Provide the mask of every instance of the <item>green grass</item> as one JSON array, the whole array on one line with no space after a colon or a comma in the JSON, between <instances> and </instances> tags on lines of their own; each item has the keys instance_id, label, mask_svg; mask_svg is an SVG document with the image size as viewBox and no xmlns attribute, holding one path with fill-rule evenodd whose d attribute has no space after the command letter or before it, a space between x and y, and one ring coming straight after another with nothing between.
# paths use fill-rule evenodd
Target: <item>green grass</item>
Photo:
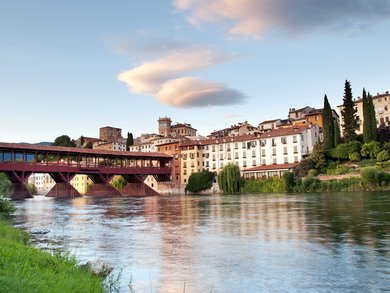
<instances>
[{"instance_id":1,"label":"green grass","mask_svg":"<svg viewBox=\"0 0 390 293\"><path fill-rule=\"evenodd\" d=\"M75 258L68 256L52 255L35 248L27 244L29 237L26 233L9 226L6 221L0 221L0 292L37 292L41 293L48 292L52 293L77 292L103 292L102 278L94 276L88 271L79 267Z\"/></svg>"}]
</instances>

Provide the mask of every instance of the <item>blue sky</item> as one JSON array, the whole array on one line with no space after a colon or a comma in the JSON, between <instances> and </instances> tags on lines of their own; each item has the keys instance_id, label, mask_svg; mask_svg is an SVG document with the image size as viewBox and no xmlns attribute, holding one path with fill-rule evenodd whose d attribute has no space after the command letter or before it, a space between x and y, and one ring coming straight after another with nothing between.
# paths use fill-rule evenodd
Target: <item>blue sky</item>
<instances>
[{"instance_id":1,"label":"blue sky","mask_svg":"<svg viewBox=\"0 0 390 293\"><path fill-rule=\"evenodd\" d=\"M98 137L98 128L108 125L121 128L124 135L130 131L135 135L157 132L157 118L169 115L174 122L189 122L202 135L246 120L254 126L267 119L286 118L290 107L300 108L307 105L320 108L326 93L333 108L342 103L344 80L349 79L355 97L360 95L363 87L374 94L390 90L390 0L281 0L277 1L263 0L171 0L116 1L36 0L2 1L0 12L0 75L1 123L0 142L27 142L52 141L59 135L66 134L76 139L81 135Z\"/></svg>"}]
</instances>

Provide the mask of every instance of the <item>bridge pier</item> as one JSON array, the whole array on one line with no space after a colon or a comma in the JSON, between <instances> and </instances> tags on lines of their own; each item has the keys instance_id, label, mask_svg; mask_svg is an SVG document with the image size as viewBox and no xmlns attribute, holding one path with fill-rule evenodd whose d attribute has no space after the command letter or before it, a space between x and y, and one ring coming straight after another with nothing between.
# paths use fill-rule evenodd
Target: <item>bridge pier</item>
<instances>
[{"instance_id":1,"label":"bridge pier","mask_svg":"<svg viewBox=\"0 0 390 293\"><path fill-rule=\"evenodd\" d=\"M6 171L3 173L5 173L7 177L11 182L11 198L14 199L22 199L31 198L33 197L29 191L28 190L25 184L27 182L28 178L32 173L33 172L17 171Z\"/></svg>"},{"instance_id":2,"label":"bridge pier","mask_svg":"<svg viewBox=\"0 0 390 293\"><path fill-rule=\"evenodd\" d=\"M113 175L111 175L98 173L96 174L88 174L89 178L93 181L93 184L90 188L85 195L86 196L122 196L122 193L112 186L109 182L113 177Z\"/></svg>"},{"instance_id":3,"label":"bridge pier","mask_svg":"<svg viewBox=\"0 0 390 293\"><path fill-rule=\"evenodd\" d=\"M158 195L160 194L144 183L145 178L146 180L146 175L122 175L122 176L127 182L127 184L122 188L121 193L126 196L147 196Z\"/></svg>"},{"instance_id":4,"label":"bridge pier","mask_svg":"<svg viewBox=\"0 0 390 293\"><path fill-rule=\"evenodd\" d=\"M50 175L56 183L53 187L46 195L48 197L62 198L66 198L81 197L81 195L70 183L70 182L76 174L77 173L72 173L52 172L54 173L49 173Z\"/></svg>"}]
</instances>

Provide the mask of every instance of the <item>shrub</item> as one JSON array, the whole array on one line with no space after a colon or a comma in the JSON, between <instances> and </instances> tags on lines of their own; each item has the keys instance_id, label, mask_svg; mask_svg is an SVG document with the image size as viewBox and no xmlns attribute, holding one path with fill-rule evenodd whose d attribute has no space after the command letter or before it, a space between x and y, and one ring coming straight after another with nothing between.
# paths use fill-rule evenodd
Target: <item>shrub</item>
<instances>
[{"instance_id":1,"label":"shrub","mask_svg":"<svg viewBox=\"0 0 390 293\"><path fill-rule=\"evenodd\" d=\"M203 171L191 174L189 178L188 183L186 187L187 190L191 192L197 193L201 191L206 190L212 187L212 185L214 178L214 173L207 170L203 170Z\"/></svg>"},{"instance_id":2,"label":"shrub","mask_svg":"<svg viewBox=\"0 0 390 293\"><path fill-rule=\"evenodd\" d=\"M363 184L366 186L374 186L378 185L378 169L377 169L374 167L366 167L361 170L361 175Z\"/></svg>"},{"instance_id":3,"label":"shrub","mask_svg":"<svg viewBox=\"0 0 390 293\"><path fill-rule=\"evenodd\" d=\"M220 189L226 194L231 194L239 192L243 184L243 181L240 174L240 170L238 166L234 164L230 163L226 165L218 175L217 180L218 178L218 184Z\"/></svg>"},{"instance_id":4,"label":"shrub","mask_svg":"<svg viewBox=\"0 0 390 293\"><path fill-rule=\"evenodd\" d=\"M355 162L361 161L360 160L360 154L357 152L352 152L354 153L350 153L348 157L350 161Z\"/></svg>"},{"instance_id":5,"label":"shrub","mask_svg":"<svg viewBox=\"0 0 390 293\"><path fill-rule=\"evenodd\" d=\"M360 153L361 147L361 142L357 141L353 141L351 142L337 145L335 149L330 150L329 154L331 158L338 159L346 160L349 159L349 154L356 152Z\"/></svg>"},{"instance_id":6,"label":"shrub","mask_svg":"<svg viewBox=\"0 0 390 293\"><path fill-rule=\"evenodd\" d=\"M314 168L315 167L315 163L309 158L305 158L307 159L303 159L294 169L293 172L296 177L302 177L306 176L309 170Z\"/></svg>"},{"instance_id":7,"label":"shrub","mask_svg":"<svg viewBox=\"0 0 390 293\"><path fill-rule=\"evenodd\" d=\"M319 173L317 169L311 169L309 170L307 175L311 177L314 177L318 175L318 173Z\"/></svg>"},{"instance_id":8,"label":"shrub","mask_svg":"<svg viewBox=\"0 0 390 293\"><path fill-rule=\"evenodd\" d=\"M294 174L291 172L286 172L283 174L283 178L286 186L286 190L287 192L291 192L293 189L295 185Z\"/></svg>"},{"instance_id":9,"label":"shrub","mask_svg":"<svg viewBox=\"0 0 390 293\"><path fill-rule=\"evenodd\" d=\"M348 173L350 170L350 168L344 165L340 164L338 165L336 165L335 168L331 169L328 169L327 172L328 175L342 175Z\"/></svg>"},{"instance_id":10,"label":"shrub","mask_svg":"<svg viewBox=\"0 0 390 293\"><path fill-rule=\"evenodd\" d=\"M257 179L252 179L246 180L244 185L242 188L242 192L245 193L277 193L286 192L287 188L285 179L283 179L276 177L271 178ZM291 175L286 175L289 176Z\"/></svg>"},{"instance_id":11,"label":"shrub","mask_svg":"<svg viewBox=\"0 0 390 293\"><path fill-rule=\"evenodd\" d=\"M0 196L0 218L8 216L15 211L15 207L11 201L9 199L2 196Z\"/></svg>"},{"instance_id":12,"label":"shrub","mask_svg":"<svg viewBox=\"0 0 390 293\"><path fill-rule=\"evenodd\" d=\"M377 155L377 161L381 162L386 161L390 159L389 151L387 150L384 150L380 151Z\"/></svg>"},{"instance_id":13,"label":"shrub","mask_svg":"<svg viewBox=\"0 0 390 293\"><path fill-rule=\"evenodd\" d=\"M362 156L372 158L370 159L375 159L380 151L380 146L379 142L373 141L372 142L366 143L362 146L361 151Z\"/></svg>"}]
</instances>

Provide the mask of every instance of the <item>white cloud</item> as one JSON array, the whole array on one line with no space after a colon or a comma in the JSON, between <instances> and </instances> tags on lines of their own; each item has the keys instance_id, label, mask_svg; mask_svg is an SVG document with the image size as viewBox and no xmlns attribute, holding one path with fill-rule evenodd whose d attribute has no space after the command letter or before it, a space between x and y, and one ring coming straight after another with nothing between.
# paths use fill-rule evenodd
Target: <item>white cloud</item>
<instances>
[{"instance_id":1,"label":"white cloud","mask_svg":"<svg viewBox=\"0 0 390 293\"><path fill-rule=\"evenodd\" d=\"M159 101L172 106L179 107L198 107L220 105L230 105L240 103L244 100L244 95L237 90L231 89L220 83L204 81L197 78L182 76L188 73L208 68L230 60L236 56L229 54L218 52L210 48L203 48L197 47L178 50L153 61L146 62L130 70L120 73L117 78L127 84L130 92L150 94L155 96Z\"/></svg>"},{"instance_id":2,"label":"white cloud","mask_svg":"<svg viewBox=\"0 0 390 293\"><path fill-rule=\"evenodd\" d=\"M390 17L390 0L274 0L242 0L238 1L232 0L174 0L174 4L177 10L186 12L188 21L194 25L199 25L203 23L216 23L226 28L231 35L248 36L259 38L263 36L266 31L276 29L289 32L299 32L320 29L330 30L337 28L351 29L359 28L372 22L377 22Z\"/></svg>"},{"instance_id":3,"label":"white cloud","mask_svg":"<svg viewBox=\"0 0 390 293\"><path fill-rule=\"evenodd\" d=\"M196 78L187 77L181 78L170 80L163 84L161 89L157 95L157 99L163 103L178 107L200 107L241 104L245 98L243 94L236 90L228 88L224 85L220 83L208 82Z\"/></svg>"}]
</instances>

